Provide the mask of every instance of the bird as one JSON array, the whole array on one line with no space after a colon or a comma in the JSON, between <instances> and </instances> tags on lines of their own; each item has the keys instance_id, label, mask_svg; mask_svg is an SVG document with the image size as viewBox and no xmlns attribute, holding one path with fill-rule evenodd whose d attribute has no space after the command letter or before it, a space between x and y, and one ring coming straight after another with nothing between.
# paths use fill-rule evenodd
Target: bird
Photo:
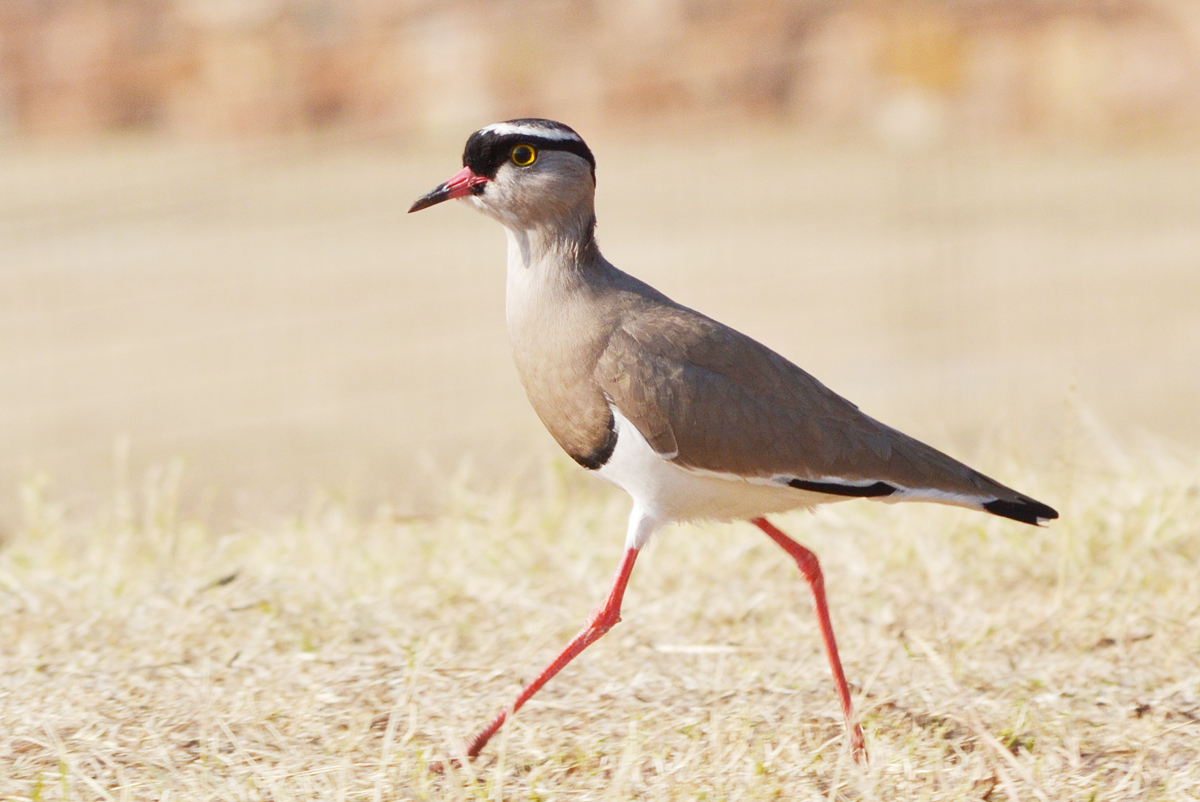
<instances>
[{"instance_id":1,"label":"bird","mask_svg":"<svg viewBox=\"0 0 1200 802\"><path fill-rule=\"evenodd\" d=\"M749 520L793 558L809 588L854 759L863 763L868 755L838 652L817 555L768 522L767 515L854 499L894 502L923 501L964 507L1038 526L1059 516L1055 510L878 421L767 346L680 303L611 264L602 255L595 236L596 159L582 137L565 123L526 117L488 125L468 136L459 172L411 204L411 213L457 198L501 224L507 232L506 319L513 361L532 407L553 438L578 465L624 490L633 499L621 558L610 591L559 655L466 744L465 756L475 759L505 722L567 664L619 622L623 596L639 553L655 533L669 524L701 520Z\"/></svg>"}]
</instances>

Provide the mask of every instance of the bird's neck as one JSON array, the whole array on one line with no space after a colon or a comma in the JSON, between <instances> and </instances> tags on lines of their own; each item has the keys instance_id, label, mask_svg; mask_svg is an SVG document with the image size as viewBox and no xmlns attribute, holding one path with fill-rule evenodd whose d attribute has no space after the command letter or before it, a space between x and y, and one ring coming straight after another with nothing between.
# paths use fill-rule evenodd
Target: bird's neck
<instances>
[{"instance_id":1,"label":"bird's neck","mask_svg":"<svg viewBox=\"0 0 1200 802\"><path fill-rule=\"evenodd\" d=\"M506 227L508 238L506 308L510 337L518 342L523 335L542 337L549 333L545 327L563 323L562 314L587 295L587 289L600 265L607 264L600 255L593 236L594 216L552 226Z\"/></svg>"},{"instance_id":2,"label":"bird's neck","mask_svg":"<svg viewBox=\"0 0 1200 802\"><path fill-rule=\"evenodd\" d=\"M594 213L590 207L576 213L529 225L505 225L508 236L508 271L523 270L565 272L584 270L599 260L599 252L595 242L594 231L596 222Z\"/></svg>"}]
</instances>

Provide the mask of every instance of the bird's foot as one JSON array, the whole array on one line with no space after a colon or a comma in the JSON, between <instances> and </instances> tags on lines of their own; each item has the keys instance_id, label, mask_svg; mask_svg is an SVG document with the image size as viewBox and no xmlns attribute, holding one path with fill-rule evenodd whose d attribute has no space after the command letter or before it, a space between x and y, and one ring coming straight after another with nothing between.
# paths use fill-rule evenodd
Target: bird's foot
<instances>
[{"instance_id":1,"label":"bird's foot","mask_svg":"<svg viewBox=\"0 0 1200 802\"><path fill-rule=\"evenodd\" d=\"M849 729L850 748L852 756L857 764L861 766L866 766L869 761L869 756L861 727L856 721Z\"/></svg>"}]
</instances>

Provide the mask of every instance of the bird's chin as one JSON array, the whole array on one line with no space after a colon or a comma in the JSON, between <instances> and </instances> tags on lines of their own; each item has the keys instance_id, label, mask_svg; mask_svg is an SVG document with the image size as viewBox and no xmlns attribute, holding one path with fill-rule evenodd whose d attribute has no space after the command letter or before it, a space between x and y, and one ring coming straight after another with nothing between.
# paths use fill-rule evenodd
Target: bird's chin
<instances>
[{"instance_id":1,"label":"bird's chin","mask_svg":"<svg viewBox=\"0 0 1200 802\"><path fill-rule=\"evenodd\" d=\"M493 203L484 195L476 195L472 194L461 198L460 200L483 214L507 227L512 227L518 223L513 213L503 210Z\"/></svg>"}]
</instances>

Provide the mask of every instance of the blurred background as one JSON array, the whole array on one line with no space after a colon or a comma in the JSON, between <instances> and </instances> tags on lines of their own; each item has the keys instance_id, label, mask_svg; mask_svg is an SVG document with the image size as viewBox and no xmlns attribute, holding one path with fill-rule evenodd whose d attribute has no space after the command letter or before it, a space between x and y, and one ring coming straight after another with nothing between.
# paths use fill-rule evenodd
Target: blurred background
<instances>
[{"instance_id":1,"label":"blurred background","mask_svg":"<svg viewBox=\"0 0 1200 802\"><path fill-rule=\"evenodd\" d=\"M731 3L697 0L5 0L0 6L0 524L14 522L31 487L78 508L147 480L199 514L239 520L298 509L317 492L419 514L445 502L447 478L464 473L483 485L536 474L557 451L527 406L509 360L503 325L504 234L494 223L449 204L408 218L407 204L457 170L465 137L488 122L522 116L554 117L576 127L599 157L599 236L608 258L677 298L766 342L878 417L1002 477L1007 458L1050 473L1087 435L1117 460L1140 443L1191 455L1200 443L1200 7L1194 0L771 0Z\"/></svg>"}]
</instances>

